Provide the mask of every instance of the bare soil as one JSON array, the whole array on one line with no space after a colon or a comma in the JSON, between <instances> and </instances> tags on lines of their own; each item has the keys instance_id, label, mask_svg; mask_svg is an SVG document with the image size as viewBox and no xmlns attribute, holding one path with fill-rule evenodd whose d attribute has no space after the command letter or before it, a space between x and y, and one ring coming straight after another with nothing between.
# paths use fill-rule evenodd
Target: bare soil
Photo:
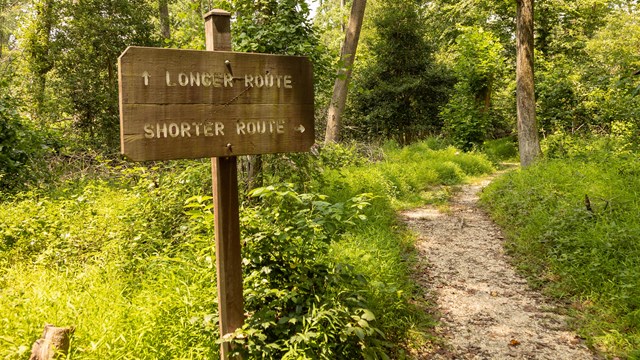
<instances>
[{"instance_id":1,"label":"bare soil","mask_svg":"<svg viewBox=\"0 0 640 360\"><path fill-rule=\"evenodd\" d=\"M525 279L517 274L503 250L504 239L500 230L477 205L479 191L489 183L489 178L480 183L462 186L454 197L448 209L443 212L431 207L421 208L403 212L402 218L418 236L417 247L420 259L415 270L415 279L437 305L440 324L436 331L438 336L444 338L444 345L439 348L412 355L417 359L580 359L599 359L584 344L584 340L568 329L566 317L562 315L558 304L529 288Z\"/></svg>"}]
</instances>

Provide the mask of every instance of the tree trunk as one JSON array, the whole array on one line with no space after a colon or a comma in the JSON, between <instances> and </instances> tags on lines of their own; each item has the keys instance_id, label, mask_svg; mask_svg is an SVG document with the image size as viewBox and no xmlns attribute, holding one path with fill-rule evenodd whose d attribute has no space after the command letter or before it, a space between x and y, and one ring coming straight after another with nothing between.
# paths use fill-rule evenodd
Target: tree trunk
<instances>
[{"instance_id":1,"label":"tree trunk","mask_svg":"<svg viewBox=\"0 0 640 360\"><path fill-rule=\"evenodd\" d=\"M34 82L35 84L35 90L33 95L35 102L35 118L39 120L38 123L40 123L41 128L44 129L45 125L45 121L43 121L46 107L45 105L46 101L46 73L36 78Z\"/></svg>"},{"instance_id":2,"label":"tree trunk","mask_svg":"<svg viewBox=\"0 0 640 360\"><path fill-rule=\"evenodd\" d=\"M4 2L6 1L0 1L0 59L2 58L3 54L3 49L5 40L4 39L4 29L6 25L5 13L6 9L9 6Z\"/></svg>"},{"instance_id":3,"label":"tree trunk","mask_svg":"<svg viewBox=\"0 0 640 360\"><path fill-rule=\"evenodd\" d=\"M346 7L346 0L340 0L340 10L341 17L340 15L341 21L341 28L342 32L346 32L346 25L344 19L344 18L342 15L343 12L345 7ZM344 47L344 44L343 45Z\"/></svg>"},{"instance_id":4,"label":"tree trunk","mask_svg":"<svg viewBox=\"0 0 640 360\"><path fill-rule=\"evenodd\" d=\"M536 116L534 86L534 34L533 19L534 13L533 8L534 4L534 0L517 0L517 66L516 70L517 92L517 108L518 130L520 157L521 166L525 167L532 164L541 153L536 122Z\"/></svg>"},{"instance_id":5,"label":"tree trunk","mask_svg":"<svg viewBox=\"0 0 640 360\"><path fill-rule=\"evenodd\" d=\"M247 166L246 187L246 191L247 193L252 190L263 186L263 178L262 174L263 170L263 162L262 155L248 155L246 161Z\"/></svg>"},{"instance_id":6,"label":"tree trunk","mask_svg":"<svg viewBox=\"0 0 640 360\"><path fill-rule=\"evenodd\" d=\"M366 5L366 0L354 0L352 6L348 27L346 33L344 45L342 50L340 62L342 66L338 72L333 91L333 95L329 107L327 117L327 125L325 137L325 143L330 143L339 141L341 128L341 118L345 107L348 89L348 85L351 75L361 29Z\"/></svg>"},{"instance_id":7,"label":"tree trunk","mask_svg":"<svg viewBox=\"0 0 640 360\"><path fill-rule=\"evenodd\" d=\"M159 15L160 19L161 33L162 37L166 40L170 40L171 36L170 27L170 21L168 5L168 0L159 0L158 5L159 3Z\"/></svg>"}]
</instances>

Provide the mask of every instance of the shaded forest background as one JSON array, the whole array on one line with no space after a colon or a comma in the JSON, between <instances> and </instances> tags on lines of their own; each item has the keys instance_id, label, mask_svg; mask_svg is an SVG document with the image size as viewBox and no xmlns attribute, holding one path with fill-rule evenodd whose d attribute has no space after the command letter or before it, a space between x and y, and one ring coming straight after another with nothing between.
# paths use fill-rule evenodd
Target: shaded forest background
<instances>
[{"instance_id":1,"label":"shaded forest background","mask_svg":"<svg viewBox=\"0 0 640 360\"><path fill-rule=\"evenodd\" d=\"M9 188L46 178L48 156L72 156L89 151L108 156L118 153L117 58L128 45L204 49L203 14L216 7L233 12L234 50L311 56L315 69L318 134L323 133L326 110L335 76L349 5L343 1L321 1L313 19L305 1L207 1L165 0L103 1L3 0L0 4L0 128L0 184ZM377 141L393 140L404 144L435 135L444 137L465 150L480 149L485 140L515 136L515 3L507 0L495 1L395 1L371 0L368 4L345 116L344 140ZM547 0L535 3L536 90L539 130L543 138L568 134L616 134L629 137L638 137L640 77L640 30L636 1L581 0L577 1Z\"/></svg>"}]
</instances>

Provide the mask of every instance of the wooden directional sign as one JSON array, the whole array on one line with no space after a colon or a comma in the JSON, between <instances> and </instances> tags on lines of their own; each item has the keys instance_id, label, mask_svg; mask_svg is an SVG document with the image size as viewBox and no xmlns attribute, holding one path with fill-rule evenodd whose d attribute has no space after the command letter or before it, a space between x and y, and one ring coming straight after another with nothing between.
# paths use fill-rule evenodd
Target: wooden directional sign
<instances>
[{"instance_id":1,"label":"wooden directional sign","mask_svg":"<svg viewBox=\"0 0 640 360\"><path fill-rule=\"evenodd\" d=\"M135 161L234 156L254 154L308 151L314 142L314 101L311 61L304 57L261 54L130 47L119 58L121 150L124 155Z\"/></svg>"}]
</instances>

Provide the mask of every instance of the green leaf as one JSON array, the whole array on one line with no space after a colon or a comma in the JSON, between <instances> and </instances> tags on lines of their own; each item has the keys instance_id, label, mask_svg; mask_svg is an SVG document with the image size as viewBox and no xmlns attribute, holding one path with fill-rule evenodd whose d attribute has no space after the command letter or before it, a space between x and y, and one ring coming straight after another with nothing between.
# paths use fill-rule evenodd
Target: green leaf
<instances>
[{"instance_id":1,"label":"green leaf","mask_svg":"<svg viewBox=\"0 0 640 360\"><path fill-rule=\"evenodd\" d=\"M363 329L357 327L353 329L355 333L361 340L364 340L365 336Z\"/></svg>"},{"instance_id":2,"label":"green leaf","mask_svg":"<svg viewBox=\"0 0 640 360\"><path fill-rule=\"evenodd\" d=\"M363 314L360 316L364 319L368 321L373 321L375 320L375 316L374 315L370 310L366 309L361 309L363 310Z\"/></svg>"}]
</instances>

